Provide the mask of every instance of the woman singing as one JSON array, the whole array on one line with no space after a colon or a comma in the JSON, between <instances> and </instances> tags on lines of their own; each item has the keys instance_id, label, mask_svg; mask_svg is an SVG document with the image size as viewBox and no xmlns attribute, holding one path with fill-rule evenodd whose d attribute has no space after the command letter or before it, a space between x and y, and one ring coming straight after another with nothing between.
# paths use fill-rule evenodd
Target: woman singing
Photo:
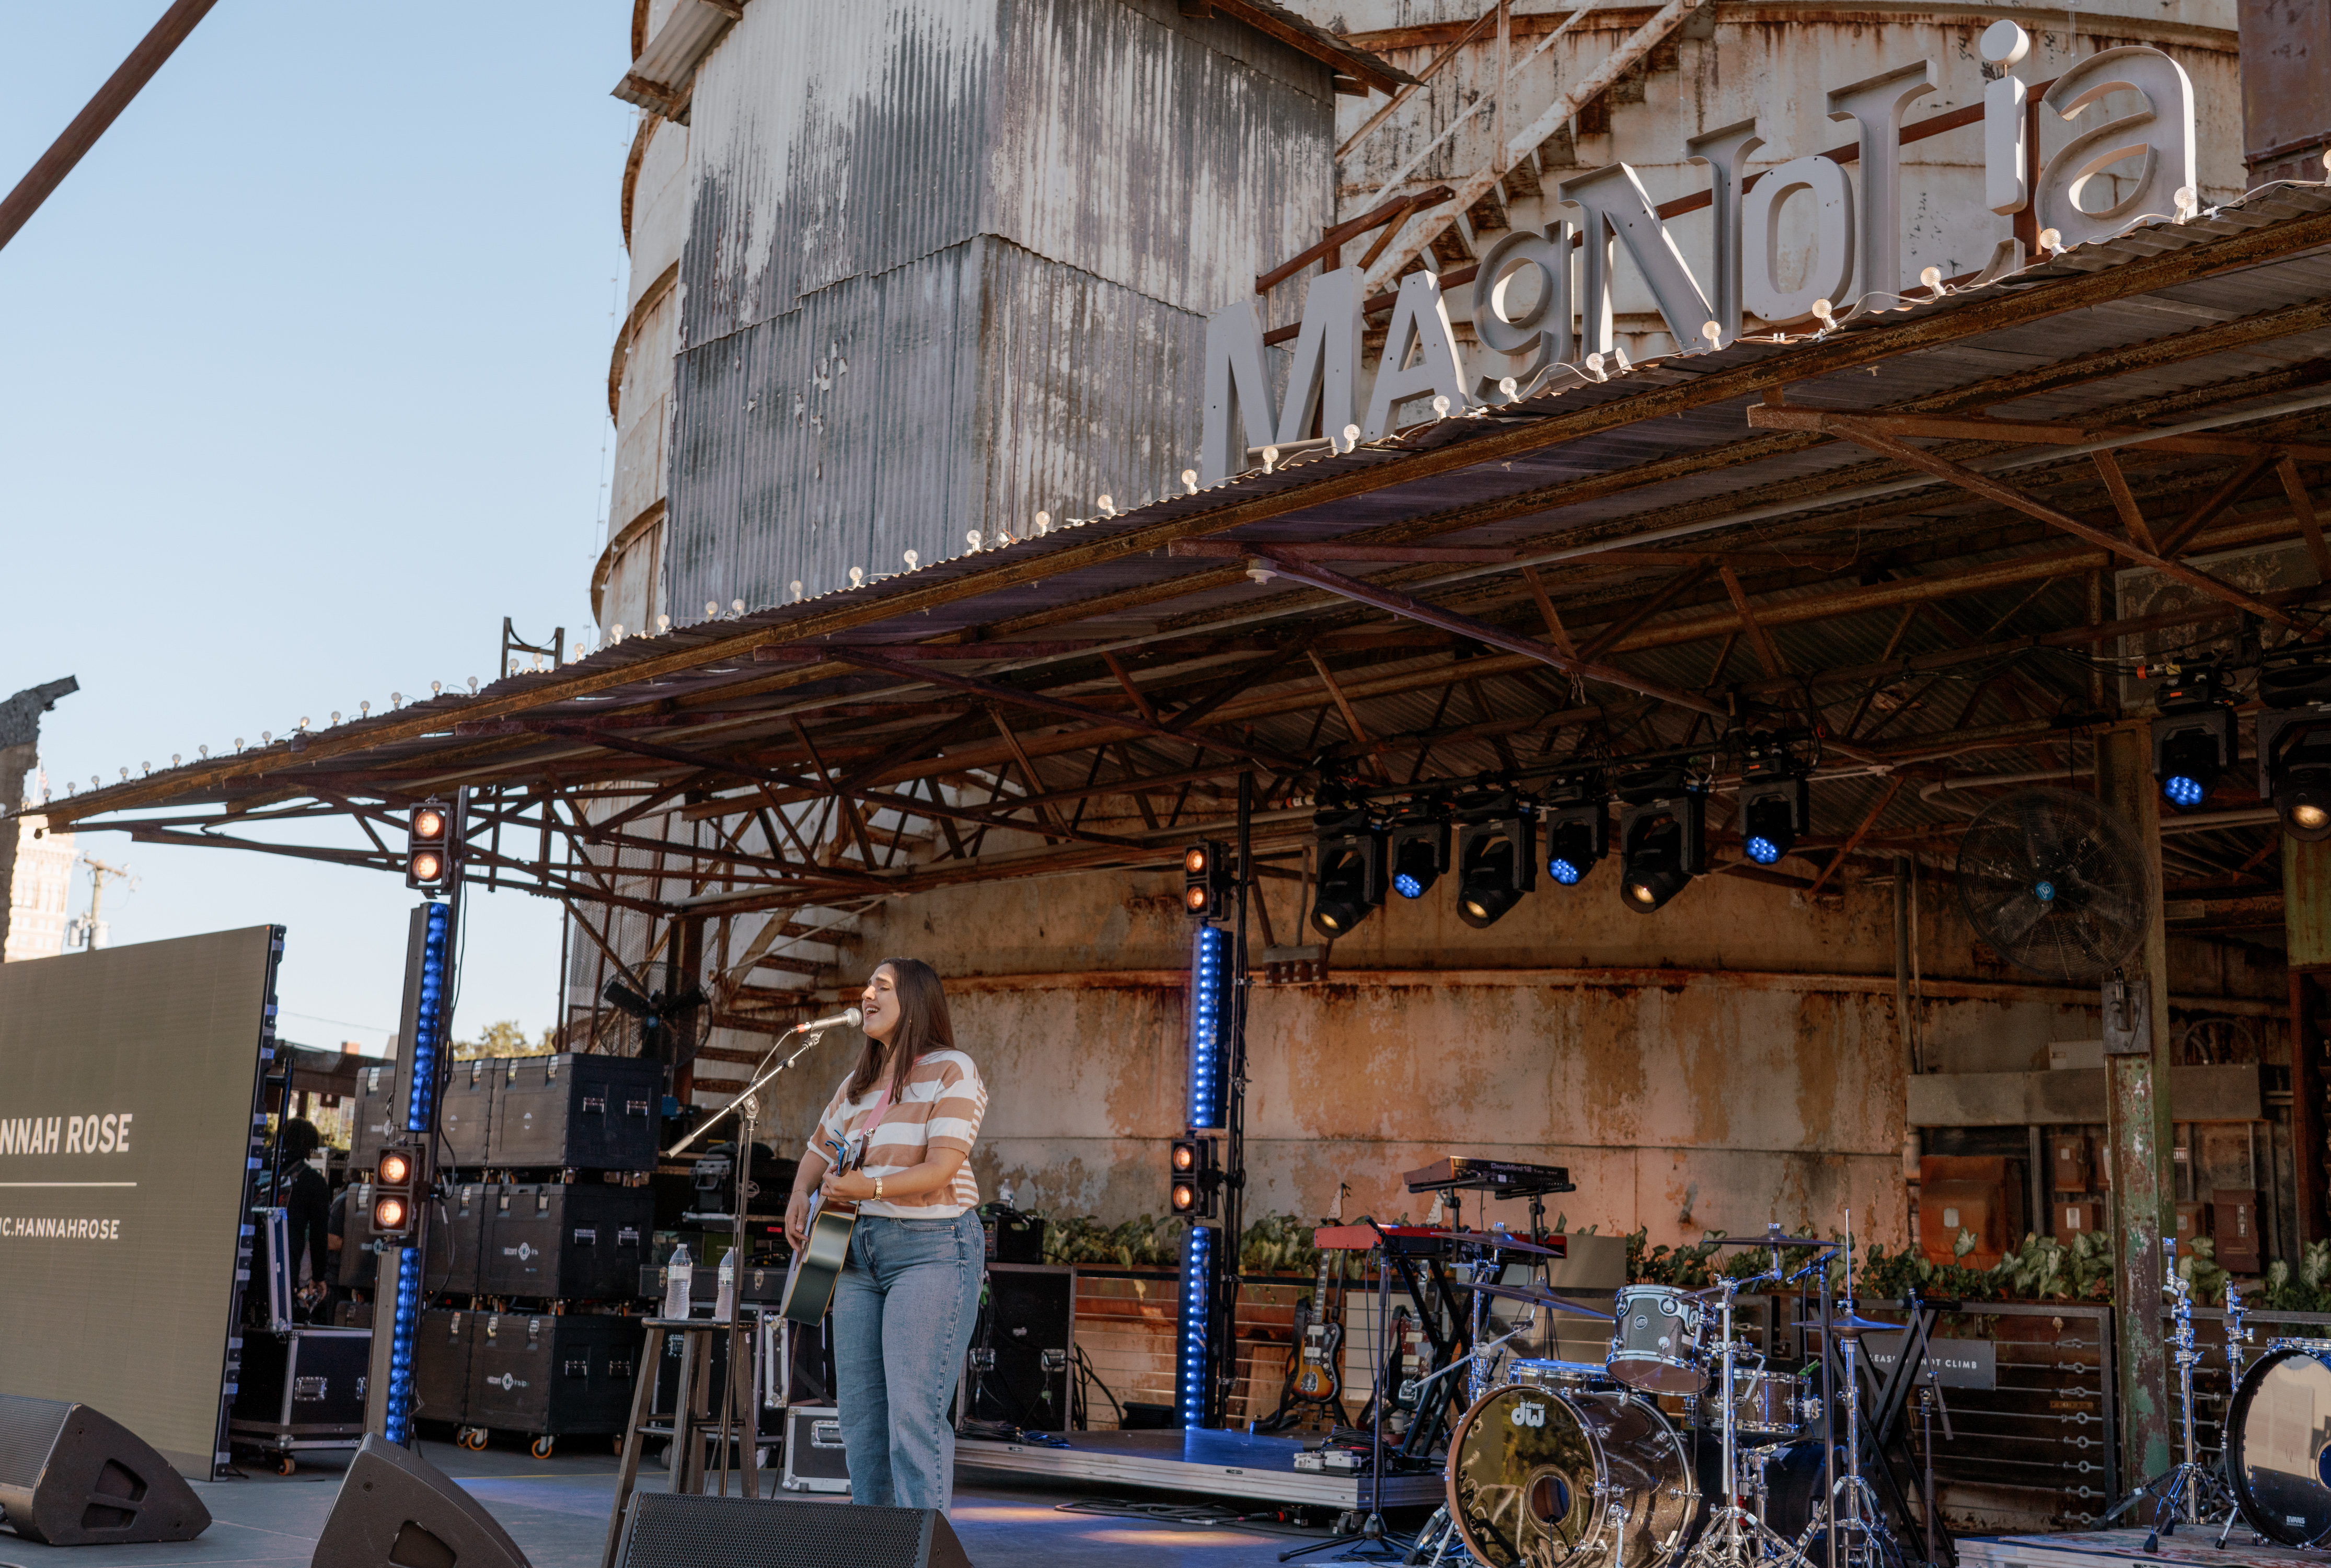
<instances>
[{"instance_id":1,"label":"woman singing","mask_svg":"<svg viewBox=\"0 0 2331 1568\"><path fill-rule=\"evenodd\" d=\"M949 1409L975 1326L985 1257L976 1183L966 1163L986 1108L986 1091L972 1059L956 1049L942 984L933 968L918 959L890 959L876 967L861 999L866 1049L823 1115L814 1142L801 1161L785 1221L795 1248L804 1245L810 1194L822 1182L826 1198L853 1201L860 1216L832 1307L839 1411L854 1502L946 1510L953 1491L954 1437ZM860 1169L830 1174L834 1146L865 1151Z\"/></svg>"}]
</instances>

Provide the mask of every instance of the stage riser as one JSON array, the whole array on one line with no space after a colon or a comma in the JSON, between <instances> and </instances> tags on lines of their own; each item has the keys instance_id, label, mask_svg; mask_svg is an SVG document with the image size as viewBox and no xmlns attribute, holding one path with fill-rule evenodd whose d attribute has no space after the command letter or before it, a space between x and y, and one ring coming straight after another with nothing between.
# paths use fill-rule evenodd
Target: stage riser
<instances>
[{"instance_id":1,"label":"stage riser","mask_svg":"<svg viewBox=\"0 0 2331 1568\"><path fill-rule=\"evenodd\" d=\"M1074 1448L1069 1449L958 1440L956 1462L959 1472L997 1474L1141 1487L1181 1494L1234 1497L1354 1509L1369 1506L1367 1477L1269 1470L1230 1465L1208 1465L1165 1457L1139 1457ZM1444 1483L1438 1474L1387 1478L1384 1490L1383 1506L1436 1506L1444 1499Z\"/></svg>"}]
</instances>

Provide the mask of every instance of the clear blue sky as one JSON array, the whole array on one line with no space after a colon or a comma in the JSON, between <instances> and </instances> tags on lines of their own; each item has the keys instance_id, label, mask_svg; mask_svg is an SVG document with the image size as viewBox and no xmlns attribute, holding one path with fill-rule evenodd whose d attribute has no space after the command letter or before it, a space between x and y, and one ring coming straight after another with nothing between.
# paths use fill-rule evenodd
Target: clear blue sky
<instances>
[{"instance_id":1,"label":"clear blue sky","mask_svg":"<svg viewBox=\"0 0 2331 1568\"><path fill-rule=\"evenodd\" d=\"M405 691L493 675L502 616L531 638L588 628L587 574L597 551L612 305L623 267L617 203L633 111L608 95L628 62L629 0L408 0L372 6L224 0L0 258L0 579L6 586L0 695L71 673L82 686L43 721L42 758L56 785L232 743ZM137 889L106 896L115 945L271 921L286 926L282 1033L303 1043L380 1042L395 1022L407 891L391 876L236 851L153 847L96 832L80 847L135 871ZM0 102L0 189L13 185L164 10L166 0L0 1L14 77ZM559 918L555 904L508 892L474 898L457 1034L509 1017L536 1032L555 1016Z\"/></svg>"}]
</instances>

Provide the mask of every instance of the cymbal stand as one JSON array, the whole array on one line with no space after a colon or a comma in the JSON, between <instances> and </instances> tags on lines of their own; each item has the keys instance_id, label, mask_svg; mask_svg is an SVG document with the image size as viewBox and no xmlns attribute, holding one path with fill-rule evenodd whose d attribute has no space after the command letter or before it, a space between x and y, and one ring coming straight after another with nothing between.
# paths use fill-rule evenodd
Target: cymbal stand
<instances>
[{"instance_id":1,"label":"cymbal stand","mask_svg":"<svg viewBox=\"0 0 2331 1568\"><path fill-rule=\"evenodd\" d=\"M2177 1372L2182 1410L2183 1459L2170 1468L2145 1481L2106 1514L2104 1525L2148 1497L2154 1503L2153 1522L2144 1550L2157 1553L2161 1535L2173 1535L2180 1523L2203 1524L2205 1510L2213 1517L2220 1507L2231 1507L2234 1499L2215 1471L2197 1462L2193 1370L2201 1358L2193 1337L2191 1282L2177 1273L2174 1236L2164 1238L2162 1245L2166 1273L2165 1288L2174 1297L2173 1317L2176 1327L2168 1341Z\"/></svg>"},{"instance_id":2,"label":"cymbal stand","mask_svg":"<svg viewBox=\"0 0 2331 1568\"><path fill-rule=\"evenodd\" d=\"M1766 1277L1747 1280L1721 1277L1720 1357L1713 1394L1719 1411L1720 1471L1723 1497L1721 1506L1702 1528L1698 1539L1679 1568L1762 1568L1775 1563L1793 1568L1814 1568L1797 1544L1793 1544L1768 1525L1760 1513L1744 1505L1739 1474L1736 1407L1732 1393L1737 1348L1734 1335L1734 1307L1736 1291Z\"/></svg>"},{"instance_id":3,"label":"cymbal stand","mask_svg":"<svg viewBox=\"0 0 2331 1568\"><path fill-rule=\"evenodd\" d=\"M1846 1262L1840 1320L1831 1326L1836 1338L1843 1382L1843 1417L1847 1430L1844 1473L1839 1476L1800 1543L1801 1546L1825 1530L1836 1544L1837 1562L1851 1568L1888 1568L1901 1562L1899 1549L1887 1530L1875 1492L1862 1475L1859 1342L1861 1332L1855 1308L1850 1210L1845 1246Z\"/></svg>"},{"instance_id":4,"label":"cymbal stand","mask_svg":"<svg viewBox=\"0 0 2331 1568\"><path fill-rule=\"evenodd\" d=\"M2230 1373L2230 1389L2238 1390L2245 1370L2250 1331L2247 1326L2238 1288L2229 1279L2225 1290L2224 1348ZM2240 1516L2239 1506L2229 1505L2216 1541L2217 1548L2223 1549ZM2221 1468L2225 1464L2222 1441Z\"/></svg>"},{"instance_id":5,"label":"cymbal stand","mask_svg":"<svg viewBox=\"0 0 2331 1568\"><path fill-rule=\"evenodd\" d=\"M1418 1544L1396 1534L1386 1525L1382 1510L1385 1457L1383 1427L1387 1377L1392 1373L1394 1351L1389 1341L1389 1289L1387 1266L1391 1257L1391 1240L1373 1216L1362 1216L1379 1239L1375 1247L1377 1301L1372 1335L1372 1382L1368 1511L1358 1529L1279 1554L1280 1563L1334 1547L1350 1548L1337 1561L1384 1561L1387 1559L1361 1557L1358 1553L1377 1549L1412 1558Z\"/></svg>"}]
</instances>

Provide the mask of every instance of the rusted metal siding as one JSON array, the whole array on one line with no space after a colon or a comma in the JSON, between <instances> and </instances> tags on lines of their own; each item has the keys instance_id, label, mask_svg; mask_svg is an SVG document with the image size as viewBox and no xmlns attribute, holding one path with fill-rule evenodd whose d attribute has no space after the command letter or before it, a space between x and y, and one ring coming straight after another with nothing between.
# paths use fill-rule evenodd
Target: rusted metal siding
<instances>
[{"instance_id":1,"label":"rusted metal siding","mask_svg":"<svg viewBox=\"0 0 2331 1568\"><path fill-rule=\"evenodd\" d=\"M1106 493L1120 507L1164 493L1194 458L1204 315L1327 220L1331 99L1326 68L1224 20L1185 20L1172 4L992 0L895 5L842 25L806 7L754 6L699 73L690 135L689 240L682 264L667 574L676 618L742 596L753 606L847 586L852 566L871 577L964 552L969 531L1027 533L1036 515L1091 516Z\"/></svg>"}]
</instances>

